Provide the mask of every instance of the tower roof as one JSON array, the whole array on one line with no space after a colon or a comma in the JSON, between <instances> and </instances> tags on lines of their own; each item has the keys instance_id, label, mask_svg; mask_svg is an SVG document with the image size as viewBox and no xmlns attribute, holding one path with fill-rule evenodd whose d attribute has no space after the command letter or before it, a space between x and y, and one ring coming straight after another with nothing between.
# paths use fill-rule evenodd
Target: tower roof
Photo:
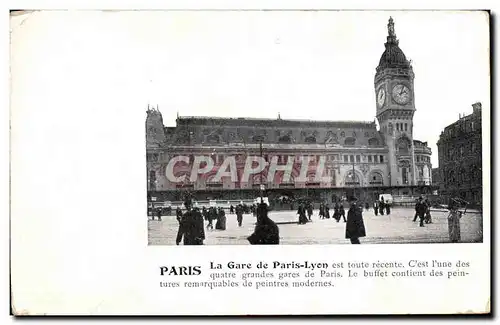
<instances>
[{"instance_id":1,"label":"tower roof","mask_svg":"<svg viewBox=\"0 0 500 325\"><path fill-rule=\"evenodd\" d=\"M385 44L385 50L382 55L380 59L377 71L387 68L396 68L401 67L408 68L410 67L410 63L403 52L399 47L399 42L396 36L394 26L394 22L391 16L388 25L388 32L387 41Z\"/></svg>"}]
</instances>

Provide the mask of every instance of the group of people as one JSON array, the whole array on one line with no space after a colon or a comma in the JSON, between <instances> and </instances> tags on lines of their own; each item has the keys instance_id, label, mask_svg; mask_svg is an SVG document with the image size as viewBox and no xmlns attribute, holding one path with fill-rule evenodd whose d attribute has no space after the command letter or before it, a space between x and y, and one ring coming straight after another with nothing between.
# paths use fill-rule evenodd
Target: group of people
<instances>
[{"instance_id":1,"label":"group of people","mask_svg":"<svg viewBox=\"0 0 500 325\"><path fill-rule=\"evenodd\" d=\"M313 214L313 207L311 202L308 201L304 203L300 203L297 212L298 216L299 214L299 219L298 223L301 224L305 224L309 221L311 221L311 218Z\"/></svg>"},{"instance_id":2,"label":"group of people","mask_svg":"<svg viewBox=\"0 0 500 325\"><path fill-rule=\"evenodd\" d=\"M204 208L202 212L197 208L192 208L192 203L189 199L185 201L186 212L182 213L181 209L177 209L177 218L179 222L179 227L176 240L178 246L183 238L184 245L202 245L205 239L204 218L209 222L207 228L213 228L212 221L217 219L215 229L226 230L226 217L223 209L212 207L208 209ZM336 202L334 216L338 223L342 216L346 223L345 238L350 240L351 244L360 244L360 238L367 236L363 218L363 204L358 204L357 197L351 197L347 200L350 204L346 219L344 207L340 202ZM254 231L247 239L251 245L272 244L279 244L279 229L276 223L269 218L268 214L269 210L267 204L261 203L255 207L257 221L256 222ZM460 241L460 219L462 214L458 209L458 203L451 202L449 206L450 213L448 217L450 238L452 242ZM428 200L420 197L415 204L415 216L413 220L420 219L420 226L424 228L424 223L432 223L430 212L430 205ZM304 224L311 220L314 208L310 202L300 203L297 213L299 217L299 224ZM241 204L233 208L239 225L241 228L244 209ZM390 206L382 200L373 204L375 214L381 211L381 204L390 215ZM320 218L329 218L328 204L320 204ZM383 216L384 211L380 212Z\"/></svg>"},{"instance_id":3,"label":"group of people","mask_svg":"<svg viewBox=\"0 0 500 325\"><path fill-rule=\"evenodd\" d=\"M384 215L384 210L387 215L390 215L391 211L391 205L389 202L385 202L383 198L382 197L379 201L375 200L373 204L374 213L377 217L379 215L377 214Z\"/></svg>"},{"instance_id":4,"label":"group of people","mask_svg":"<svg viewBox=\"0 0 500 325\"><path fill-rule=\"evenodd\" d=\"M432 218L430 212L431 205L430 204L428 200L429 199L424 199L423 197L419 197L416 202L415 207L415 215L413 221L414 223L419 217L420 221L420 227L424 227L424 223L428 223L426 224L432 223Z\"/></svg>"},{"instance_id":5,"label":"group of people","mask_svg":"<svg viewBox=\"0 0 500 325\"><path fill-rule=\"evenodd\" d=\"M225 230L225 225L226 219L224 209L212 207L208 209L204 208L202 213L199 208L193 208L191 199L186 199L184 203L186 210L183 214L179 207L177 217L179 224L176 240L178 246L182 240L184 245L202 245L205 239L204 214L209 223L208 227L212 224L212 220L217 219L216 229ZM254 232L246 239L252 244L279 244L279 227L268 216L268 208L266 204L262 203L257 206L257 220ZM235 209L239 226L241 226L242 217L244 210L242 206L238 205Z\"/></svg>"},{"instance_id":6,"label":"group of people","mask_svg":"<svg viewBox=\"0 0 500 325\"><path fill-rule=\"evenodd\" d=\"M213 222L215 220L216 220L215 229L220 230L225 230L226 228L226 223L227 219L225 215L225 210L220 207L210 207L207 209L204 207L202 207L202 215L205 220L208 221L207 228L208 229L214 229Z\"/></svg>"}]
</instances>

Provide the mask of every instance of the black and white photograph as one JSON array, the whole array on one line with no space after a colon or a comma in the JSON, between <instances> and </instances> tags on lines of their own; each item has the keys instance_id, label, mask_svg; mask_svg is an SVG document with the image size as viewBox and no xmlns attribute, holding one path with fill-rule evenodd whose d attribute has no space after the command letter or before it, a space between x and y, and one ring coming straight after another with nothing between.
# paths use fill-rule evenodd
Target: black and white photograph
<instances>
[{"instance_id":1,"label":"black and white photograph","mask_svg":"<svg viewBox=\"0 0 500 325\"><path fill-rule=\"evenodd\" d=\"M147 187L148 244L153 245L365 244L442 243L479 243L483 241L483 205L482 112L489 109L488 12L293 11L189 12L163 12L150 25L158 27L175 18L183 21L183 31L158 28L148 45L149 80L144 87L150 97L144 99Z\"/></svg>"},{"instance_id":2,"label":"black and white photograph","mask_svg":"<svg viewBox=\"0 0 500 325\"><path fill-rule=\"evenodd\" d=\"M440 9L434 1L431 8L417 7L323 7L294 7L286 1L271 7L241 7L210 3L184 5L128 7L122 0L117 8L90 8L90 3L74 10L11 10L9 15L8 140L8 230L10 315L15 316L189 316L420 315L491 314L492 218L492 110L494 13L480 7Z\"/></svg>"}]
</instances>

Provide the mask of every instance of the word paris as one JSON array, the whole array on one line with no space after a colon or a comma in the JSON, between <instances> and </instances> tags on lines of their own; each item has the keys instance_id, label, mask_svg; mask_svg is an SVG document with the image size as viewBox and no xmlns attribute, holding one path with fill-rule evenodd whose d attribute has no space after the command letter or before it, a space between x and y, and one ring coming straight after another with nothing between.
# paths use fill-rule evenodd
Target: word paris
<instances>
[{"instance_id":1,"label":"word paris","mask_svg":"<svg viewBox=\"0 0 500 325\"><path fill-rule=\"evenodd\" d=\"M166 168L165 175L170 182L181 183L188 181L195 183L200 175L213 176L212 181L216 182L220 182L223 177L230 177L232 182L237 182L240 174L239 183L249 182L250 176L265 172L266 176L268 182L277 182L288 183L293 173L294 181L303 182L309 181L312 174L314 177L314 182L327 182L331 181L331 176L323 175L325 171L326 156L289 156L285 164L279 164L277 156L272 157L271 161L267 162L263 157L257 156L247 156L245 160L237 160L235 156L227 156L220 165L216 165L210 156L196 156L192 157L180 155L171 158ZM276 177L279 172L283 176Z\"/></svg>"}]
</instances>

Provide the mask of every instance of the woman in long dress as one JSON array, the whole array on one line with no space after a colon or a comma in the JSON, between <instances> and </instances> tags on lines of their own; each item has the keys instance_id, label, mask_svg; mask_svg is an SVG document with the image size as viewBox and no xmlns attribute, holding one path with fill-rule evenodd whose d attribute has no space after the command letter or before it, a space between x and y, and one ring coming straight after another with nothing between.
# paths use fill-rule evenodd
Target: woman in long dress
<instances>
[{"instance_id":1,"label":"woman in long dress","mask_svg":"<svg viewBox=\"0 0 500 325\"><path fill-rule=\"evenodd\" d=\"M462 212L458 210L458 204L455 203L457 202L451 201L448 208L450 212L448 216L448 223L449 237L451 242L459 242L461 238L460 229L460 220L462 216Z\"/></svg>"}]
</instances>

